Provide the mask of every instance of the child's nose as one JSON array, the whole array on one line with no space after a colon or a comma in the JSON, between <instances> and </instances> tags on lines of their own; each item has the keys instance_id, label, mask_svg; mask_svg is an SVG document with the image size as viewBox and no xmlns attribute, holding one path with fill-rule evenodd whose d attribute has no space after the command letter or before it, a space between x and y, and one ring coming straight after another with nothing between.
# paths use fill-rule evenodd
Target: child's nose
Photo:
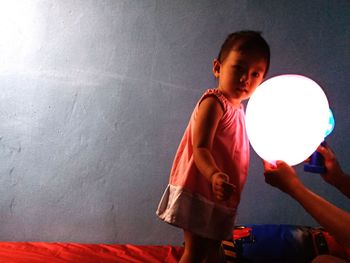
<instances>
[{"instance_id":1,"label":"child's nose","mask_svg":"<svg viewBox=\"0 0 350 263\"><path fill-rule=\"evenodd\" d=\"M241 75L240 80L241 83L249 81L248 80L248 74L249 73L245 72Z\"/></svg>"}]
</instances>

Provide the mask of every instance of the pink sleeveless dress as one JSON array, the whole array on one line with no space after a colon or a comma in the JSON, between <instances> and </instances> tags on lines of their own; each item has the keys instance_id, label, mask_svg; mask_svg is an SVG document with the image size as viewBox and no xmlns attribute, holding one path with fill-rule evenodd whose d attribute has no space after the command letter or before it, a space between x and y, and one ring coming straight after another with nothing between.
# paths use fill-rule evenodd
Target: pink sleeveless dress
<instances>
[{"instance_id":1,"label":"pink sleeveless dress","mask_svg":"<svg viewBox=\"0 0 350 263\"><path fill-rule=\"evenodd\" d=\"M218 240L226 239L231 237L241 193L246 180L248 170L249 158L249 143L245 128L245 113L242 105L238 108L233 106L223 95L218 89L209 89L204 94L196 105L177 151L171 171L169 183L162 197L157 210L157 214L159 218L168 223L186 230L203 237ZM212 154L219 169L229 175L231 181L237 188L236 194L231 198L225 202L216 200L213 194L210 182L198 171L193 159L193 129L198 110L198 107L202 100L210 95L216 97L221 104L224 110L223 116L219 123L214 139L212 150Z\"/></svg>"}]
</instances>

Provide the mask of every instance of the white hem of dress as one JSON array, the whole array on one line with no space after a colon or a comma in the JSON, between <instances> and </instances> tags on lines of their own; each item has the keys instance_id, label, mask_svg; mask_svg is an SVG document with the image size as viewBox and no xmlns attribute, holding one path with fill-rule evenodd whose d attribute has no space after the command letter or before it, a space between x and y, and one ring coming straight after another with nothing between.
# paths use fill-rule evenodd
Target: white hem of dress
<instances>
[{"instance_id":1,"label":"white hem of dress","mask_svg":"<svg viewBox=\"0 0 350 263\"><path fill-rule=\"evenodd\" d=\"M160 219L170 224L181 228L203 237L218 240L222 240L232 238L232 233L234 225L236 210L219 204L207 199L200 195L192 193L179 186L174 186L169 184L166 189L163 195L156 212Z\"/></svg>"}]
</instances>

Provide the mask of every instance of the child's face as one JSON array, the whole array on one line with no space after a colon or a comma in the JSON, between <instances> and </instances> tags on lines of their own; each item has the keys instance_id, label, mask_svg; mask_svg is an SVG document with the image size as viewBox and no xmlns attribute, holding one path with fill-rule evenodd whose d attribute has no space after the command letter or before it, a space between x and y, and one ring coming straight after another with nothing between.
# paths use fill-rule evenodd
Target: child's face
<instances>
[{"instance_id":1,"label":"child's face","mask_svg":"<svg viewBox=\"0 0 350 263\"><path fill-rule=\"evenodd\" d=\"M218 60L214 60L213 70L214 74L218 79L218 89L222 91L225 96L234 104L239 104L243 100L248 99L263 80L267 65L266 61L260 53L256 52L245 52L234 50L232 50L221 64Z\"/></svg>"}]
</instances>

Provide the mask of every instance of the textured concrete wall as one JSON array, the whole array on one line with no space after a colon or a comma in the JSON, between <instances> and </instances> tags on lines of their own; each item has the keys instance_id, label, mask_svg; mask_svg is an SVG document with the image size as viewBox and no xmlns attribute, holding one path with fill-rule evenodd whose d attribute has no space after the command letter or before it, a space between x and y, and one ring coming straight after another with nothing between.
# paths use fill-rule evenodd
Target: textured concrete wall
<instances>
[{"instance_id":1,"label":"textured concrete wall","mask_svg":"<svg viewBox=\"0 0 350 263\"><path fill-rule=\"evenodd\" d=\"M346 169L350 170L349 140L346 135L350 129L348 100L350 96L348 71L350 67L350 1L261 1L257 0L219 1L165 1L161 0L123 1L81 1L14 1L9 0L0 2L0 240L107 242L151 244L181 244L182 232L159 221L155 215L155 209L166 185L173 157L193 107L203 90L215 85L211 72L211 64L225 36L232 31L244 29L261 30L271 46L272 58L270 76L283 73L300 73L315 79L326 91L336 119L336 127L329 140ZM315 224L293 200L263 183L261 161L253 152L250 174L239 211L238 223L270 223ZM350 209L349 202L327 186L316 175L302 174L303 180L314 189L343 208Z\"/></svg>"}]
</instances>

